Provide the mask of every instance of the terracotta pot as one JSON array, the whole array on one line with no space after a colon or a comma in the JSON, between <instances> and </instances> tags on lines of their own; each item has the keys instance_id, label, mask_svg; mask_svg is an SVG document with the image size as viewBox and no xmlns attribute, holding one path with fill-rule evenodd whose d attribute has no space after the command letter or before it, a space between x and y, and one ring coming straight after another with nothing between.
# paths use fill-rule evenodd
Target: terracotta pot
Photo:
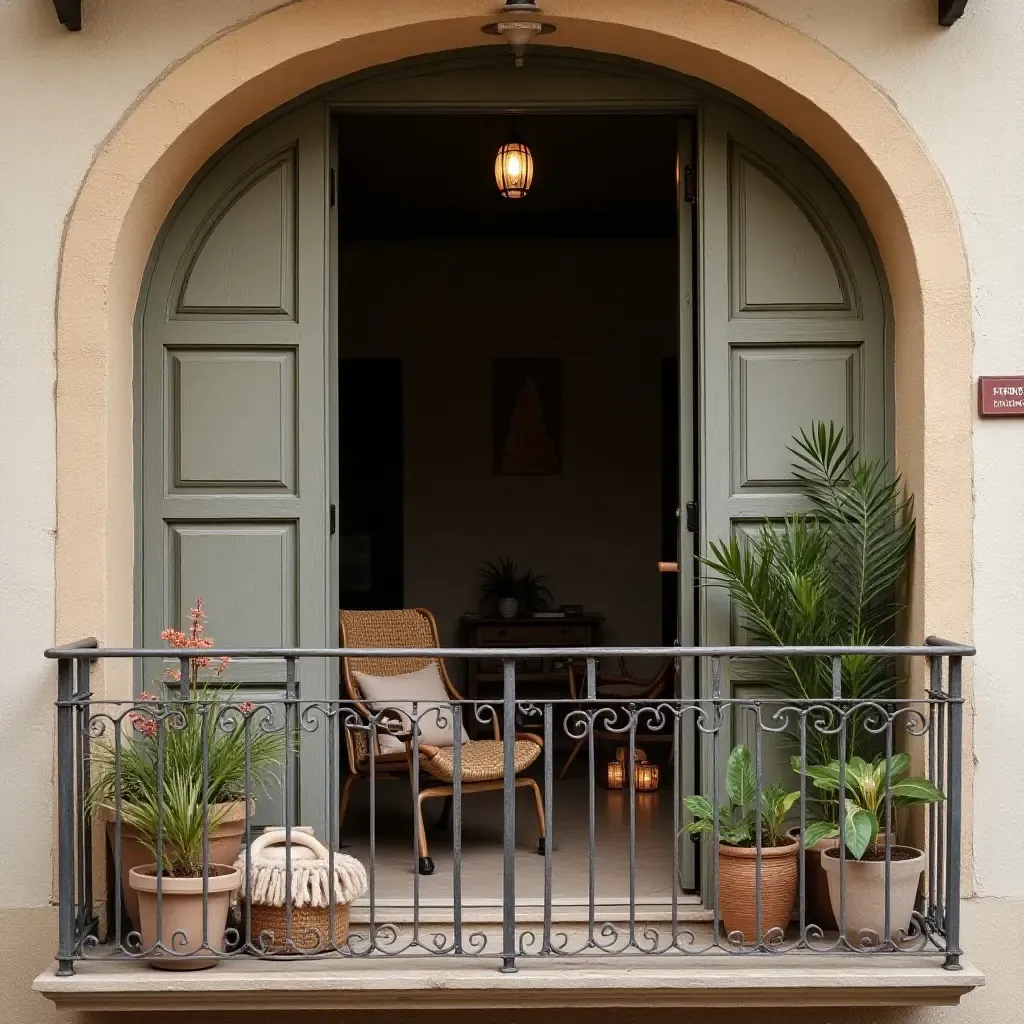
<instances>
[{"instance_id":1,"label":"terracotta pot","mask_svg":"<svg viewBox=\"0 0 1024 1024\"><path fill-rule=\"evenodd\" d=\"M836 923L833 915L827 875L821 863L821 856L825 850L834 848L837 844L836 839L825 839L805 849L804 860L806 908L806 924L819 926L822 930L836 930ZM799 842L799 828L794 828L787 833L795 842Z\"/></svg>"},{"instance_id":2,"label":"terracotta pot","mask_svg":"<svg viewBox=\"0 0 1024 1024\"><path fill-rule=\"evenodd\" d=\"M755 943L757 933L756 910L757 875L755 849L719 844L719 906L726 934L741 932L744 943ZM788 924L796 897L798 874L797 857L799 846L788 837L784 846L763 848L761 852L761 934L764 939L773 928L784 932Z\"/></svg>"},{"instance_id":3,"label":"terracotta pot","mask_svg":"<svg viewBox=\"0 0 1024 1024\"><path fill-rule=\"evenodd\" d=\"M805 870L806 924L819 926L823 931L837 931L838 927L833 911L828 876L822 863L822 854L827 850L837 848L838 839L824 839L805 850ZM794 841L799 842L799 828L792 828L787 833ZM893 832L892 843L897 843L896 834ZM884 836L881 842L884 848Z\"/></svg>"},{"instance_id":4,"label":"terracotta pot","mask_svg":"<svg viewBox=\"0 0 1024 1024\"><path fill-rule=\"evenodd\" d=\"M885 866L883 845L878 859L858 861L848 856L845 861L846 883L846 939L854 948L877 945L885 935ZM899 942L900 933L909 933L920 880L925 866L925 853L913 847L893 846L890 868L890 938ZM821 862L828 878L832 909L836 920L840 920L840 862L837 848L822 854Z\"/></svg>"},{"instance_id":5,"label":"terracotta pot","mask_svg":"<svg viewBox=\"0 0 1024 1024\"><path fill-rule=\"evenodd\" d=\"M206 941L204 945L204 877L192 878L163 877L160 881L160 922L157 926L158 908L156 865L152 863L131 869L128 882L138 898L143 953L149 951L159 942L166 952L158 950L152 954L149 964L157 969L192 970L210 968L218 962L216 956L189 956L201 949L222 951L231 895L240 883L240 870L225 864L211 864L207 881Z\"/></svg>"},{"instance_id":6,"label":"terracotta pot","mask_svg":"<svg viewBox=\"0 0 1024 1024\"><path fill-rule=\"evenodd\" d=\"M244 801L238 801L215 805L210 812L213 818L223 810L224 816L217 826L211 830L208 857L210 863L233 864L239 855L245 830L246 812ZM138 895L129 883L130 870L154 862L153 853L143 844L139 831L122 821L121 834L121 875L123 904L134 930L138 931L140 924ZM117 838L115 809L101 804L96 811L97 817L105 821L108 840L112 852L115 848ZM255 807L254 802L250 801L249 814L253 814Z\"/></svg>"}]
</instances>

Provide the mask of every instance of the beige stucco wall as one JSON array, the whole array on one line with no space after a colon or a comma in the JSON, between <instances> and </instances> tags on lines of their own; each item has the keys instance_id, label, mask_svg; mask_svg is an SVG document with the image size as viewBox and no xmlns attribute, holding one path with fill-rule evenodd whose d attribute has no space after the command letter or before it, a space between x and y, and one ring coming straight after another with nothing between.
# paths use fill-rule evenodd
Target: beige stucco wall
<instances>
[{"instance_id":1,"label":"beige stucco wall","mask_svg":"<svg viewBox=\"0 0 1024 1024\"><path fill-rule=\"evenodd\" d=\"M8 940L0 966L1 990L22 993L53 945L50 895L52 672L38 654L55 636L56 441L54 400L57 278L65 220L97 151L143 94L182 59L218 34L279 4L249 0L163 0L158 5L121 0L86 0L86 32L71 36L58 26L45 0L11 0L0 7L0 401L0 478L6 482L0 529L0 620L8 647L0 706L0 815L23 826L0 834L0 932ZM1024 269L1024 238L1016 226L1024 197L1020 134L1024 24L1013 0L974 0L961 24L946 32L935 27L934 0L863 0L854 6L827 0L760 0L750 5L818 40L876 84L911 125L948 185L959 219L971 274L975 372L1015 371L1018 282ZM974 424L975 501L973 566L962 554L970 549L970 531L957 551L946 536L949 594L939 587L918 605L923 626L964 636L972 631L980 650L974 674L976 768L973 841L975 898L966 910L964 943L972 959L991 974L991 988L958 1011L930 1011L919 1020L1017 1020L1021 988L1005 952L1011 936L1024 934L1024 851L1003 837L1020 835L1024 812L1005 779L1024 769L1015 669L1020 659L1013 626L1024 620L1024 587L1015 571L1024 548L1018 513L1023 495L1024 422ZM106 507L109 466L130 466L128 365L120 364L110 405L100 411L93 437L109 438L108 450L85 443L62 456L84 469L61 500ZM937 403L951 400L940 376L919 380L905 375L897 384L908 402L920 402L939 426L927 444L963 476L971 453L961 445L964 393L954 390L947 430ZM107 641L130 638L131 594L116 586L113 592L63 608L59 640L82 624L100 622ZM936 473L914 479L921 512L935 525L964 523L963 487L947 487ZM107 308L130 308L134 296L113 292L100 307L63 301L81 336L105 339ZM100 562L102 579L121 579L131 515L115 502L107 526L122 536ZM936 303L925 316L931 342L965 338L955 307L943 305L940 280ZM651 21L698 19L724 6L712 0L641 5ZM84 347L77 353L76 380L91 386L105 373L105 352ZM576 16L633 5L552 0L547 6L555 15ZM90 592L89 568L68 560L59 567L65 592ZM381 5L335 0L334 6L364 26L383 16ZM16 1020L48 1019L44 1002L27 994ZM133 259L148 248L144 230L117 250L116 259ZM960 623L955 609L971 606L961 598L973 571L974 621ZM80 279L108 254L77 248ZM432 4L433 17L445 9L486 14L489 4ZM891 265L894 292L912 284ZM192 159L205 148L201 132L193 134ZM178 106L168 113L187 125L191 112ZM863 193L865 211L886 197ZM78 222L79 239L88 236L90 224ZM589 37L585 24L575 30L580 43ZM827 128L807 119L807 134ZM905 445L920 444L907 426ZM947 268L955 291L958 268ZM83 420L95 414L83 399ZM861 155L849 148L850 167ZM853 131L871 134L870 122Z\"/></svg>"}]
</instances>

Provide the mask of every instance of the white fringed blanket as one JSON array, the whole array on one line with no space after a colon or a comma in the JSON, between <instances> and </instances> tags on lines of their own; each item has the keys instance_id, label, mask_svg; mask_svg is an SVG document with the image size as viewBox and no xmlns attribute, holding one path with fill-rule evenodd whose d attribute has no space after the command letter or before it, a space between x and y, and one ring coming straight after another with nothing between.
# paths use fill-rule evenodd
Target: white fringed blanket
<instances>
[{"instance_id":1,"label":"white fringed blanket","mask_svg":"<svg viewBox=\"0 0 1024 1024\"><path fill-rule=\"evenodd\" d=\"M278 907L284 906L289 890L294 907L329 907L331 853L313 835L305 831L291 830L291 878L289 887L286 875L286 833L282 828L264 832L251 845L249 853L252 874L251 899L254 904ZM334 905L348 904L363 895L367 888L366 872L361 862L348 855L334 852L333 860ZM234 865L241 871L240 896L244 899L247 891L246 870L246 855L243 851Z\"/></svg>"}]
</instances>

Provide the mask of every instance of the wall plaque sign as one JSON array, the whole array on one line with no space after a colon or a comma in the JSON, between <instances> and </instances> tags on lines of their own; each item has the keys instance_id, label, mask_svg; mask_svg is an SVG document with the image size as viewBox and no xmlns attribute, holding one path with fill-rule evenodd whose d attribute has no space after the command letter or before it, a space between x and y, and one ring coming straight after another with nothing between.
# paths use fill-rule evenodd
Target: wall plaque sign
<instances>
[{"instance_id":1,"label":"wall plaque sign","mask_svg":"<svg viewBox=\"0 0 1024 1024\"><path fill-rule=\"evenodd\" d=\"M1002 377L979 377L979 415L984 416L1024 416L1024 376L1006 376Z\"/></svg>"}]
</instances>

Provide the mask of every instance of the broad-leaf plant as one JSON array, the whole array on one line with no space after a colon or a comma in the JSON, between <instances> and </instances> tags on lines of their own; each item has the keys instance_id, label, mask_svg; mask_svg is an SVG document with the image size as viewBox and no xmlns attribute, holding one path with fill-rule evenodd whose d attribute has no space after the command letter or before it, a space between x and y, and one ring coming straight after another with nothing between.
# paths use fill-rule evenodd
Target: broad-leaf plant
<instances>
[{"instance_id":1,"label":"broad-leaf plant","mask_svg":"<svg viewBox=\"0 0 1024 1024\"><path fill-rule=\"evenodd\" d=\"M886 761L880 757L869 763L859 756L852 757L847 764L843 782L846 793L844 838L847 850L856 859L862 859L868 851L879 846L879 833L885 834L885 796L889 794L891 812L900 807L930 804L944 800L944 794L929 779L905 776L910 766L910 757L901 753L893 756L890 763L888 787L886 783ZM839 761L833 761L825 765L808 765L803 773L823 795L827 804L837 808L841 782ZM808 825L804 833L806 846L810 847L822 840L840 838L839 824L832 820L818 820ZM792 763L794 771L800 774L800 759L794 756Z\"/></svg>"},{"instance_id":2,"label":"broad-leaf plant","mask_svg":"<svg viewBox=\"0 0 1024 1024\"><path fill-rule=\"evenodd\" d=\"M757 782L749 749L742 745L734 747L727 761L725 787L729 803L725 807L720 804L719 825L719 841L727 845L742 847L754 847L757 839ZM786 844L785 823L787 815L799 797L799 792L786 792L782 782L776 782L763 789L760 795L761 817L761 847L776 847ZM683 828L686 833L712 835L714 830L714 809L711 800L701 795L689 795L683 802L695 819Z\"/></svg>"}]
</instances>

